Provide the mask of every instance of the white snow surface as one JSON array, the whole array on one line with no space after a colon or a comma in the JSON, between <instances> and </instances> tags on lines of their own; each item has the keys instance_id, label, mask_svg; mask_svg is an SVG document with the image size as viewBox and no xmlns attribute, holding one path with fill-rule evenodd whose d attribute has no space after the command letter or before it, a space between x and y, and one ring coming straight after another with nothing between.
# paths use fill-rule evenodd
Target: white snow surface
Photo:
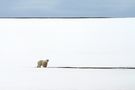
<instances>
[{"instance_id":1,"label":"white snow surface","mask_svg":"<svg viewBox=\"0 0 135 90\"><path fill-rule=\"evenodd\" d=\"M80 69L58 68L36 68L37 61L40 59L44 59L48 58L50 60L48 66L48 67L63 66L123 66L127 66L131 67L135 66L135 18L112 18L107 19L48 19L0 19L0 90L135 90L135 70L133 69L87 69Z\"/></svg>"},{"instance_id":2,"label":"white snow surface","mask_svg":"<svg viewBox=\"0 0 135 90\"><path fill-rule=\"evenodd\" d=\"M67 69L49 68L7 68L5 69L0 69L1 74L0 75L0 90L134 90L135 88L134 84L135 82L135 77L134 79L135 74L135 70L116 70L112 69L108 70L94 69Z\"/></svg>"}]
</instances>

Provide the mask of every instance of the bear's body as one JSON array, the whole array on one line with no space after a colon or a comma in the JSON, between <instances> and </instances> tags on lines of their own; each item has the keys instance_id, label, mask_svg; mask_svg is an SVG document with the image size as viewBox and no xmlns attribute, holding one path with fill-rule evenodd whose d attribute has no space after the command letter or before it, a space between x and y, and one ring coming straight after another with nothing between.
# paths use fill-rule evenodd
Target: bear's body
<instances>
[{"instance_id":1,"label":"bear's body","mask_svg":"<svg viewBox=\"0 0 135 90\"><path fill-rule=\"evenodd\" d=\"M45 68L47 67L49 60L48 59L46 60L39 60L37 63L37 68L41 68L41 66Z\"/></svg>"}]
</instances>

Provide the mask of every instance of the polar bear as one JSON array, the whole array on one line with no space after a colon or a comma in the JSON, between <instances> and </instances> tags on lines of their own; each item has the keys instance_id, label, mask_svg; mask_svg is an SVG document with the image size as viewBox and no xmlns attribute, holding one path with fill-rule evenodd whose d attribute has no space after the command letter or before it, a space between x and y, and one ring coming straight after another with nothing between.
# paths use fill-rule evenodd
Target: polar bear
<instances>
[{"instance_id":1,"label":"polar bear","mask_svg":"<svg viewBox=\"0 0 135 90\"><path fill-rule=\"evenodd\" d=\"M41 66L45 68L47 67L49 60L50 59L45 59L47 60L39 60L37 63L37 68L41 68Z\"/></svg>"}]
</instances>

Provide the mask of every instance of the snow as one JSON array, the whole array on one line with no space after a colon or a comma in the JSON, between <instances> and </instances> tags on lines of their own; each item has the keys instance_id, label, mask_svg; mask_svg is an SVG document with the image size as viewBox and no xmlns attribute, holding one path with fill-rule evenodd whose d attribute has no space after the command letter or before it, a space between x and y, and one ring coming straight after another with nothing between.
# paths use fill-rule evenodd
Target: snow
<instances>
[{"instance_id":1,"label":"snow","mask_svg":"<svg viewBox=\"0 0 135 90\"><path fill-rule=\"evenodd\" d=\"M133 70L118 70L112 69L108 70L94 69L71 69L45 68L10 68L8 69L1 69L0 72L1 72L0 79L0 89L3 90L134 90L135 86L134 88L135 79L134 77L135 75L135 71Z\"/></svg>"},{"instance_id":2,"label":"snow","mask_svg":"<svg viewBox=\"0 0 135 90\"><path fill-rule=\"evenodd\" d=\"M63 67L70 66L86 66L84 67L93 66L114 66L118 67L122 66L126 67L126 66L130 67L135 66L135 55L134 57L135 50L134 46L135 46L135 18L114 18L110 19L51 19L0 19L0 90L135 90L135 77L134 79L135 73L135 69L87 69L53 68L36 68L37 60L49 58L49 62L48 67L65 66Z\"/></svg>"}]
</instances>

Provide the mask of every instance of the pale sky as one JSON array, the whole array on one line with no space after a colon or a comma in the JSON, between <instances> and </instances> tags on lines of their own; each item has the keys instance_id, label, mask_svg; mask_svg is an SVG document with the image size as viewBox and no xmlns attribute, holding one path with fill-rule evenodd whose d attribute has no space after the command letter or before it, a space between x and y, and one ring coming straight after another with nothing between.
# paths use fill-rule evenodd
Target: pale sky
<instances>
[{"instance_id":1,"label":"pale sky","mask_svg":"<svg viewBox=\"0 0 135 90\"><path fill-rule=\"evenodd\" d=\"M135 17L135 9L134 11L135 5L135 0L0 0L0 17Z\"/></svg>"},{"instance_id":2,"label":"pale sky","mask_svg":"<svg viewBox=\"0 0 135 90\"><path fill-rule=\"evenodd\" d=\"M0 19L0 62L2 66L4 62L7 65L21 66L19 65L32 67L36 66L36 64L37 60L42 59L46 59L46 58L50 59L49 66L135 66L135 54L134 56L135 50L135 19L133 18L128 18L122 19L116 18L118 19ZM15 62L18 62L18 65L16 64L14 65Z\"/></svg>"}]
</instances>

